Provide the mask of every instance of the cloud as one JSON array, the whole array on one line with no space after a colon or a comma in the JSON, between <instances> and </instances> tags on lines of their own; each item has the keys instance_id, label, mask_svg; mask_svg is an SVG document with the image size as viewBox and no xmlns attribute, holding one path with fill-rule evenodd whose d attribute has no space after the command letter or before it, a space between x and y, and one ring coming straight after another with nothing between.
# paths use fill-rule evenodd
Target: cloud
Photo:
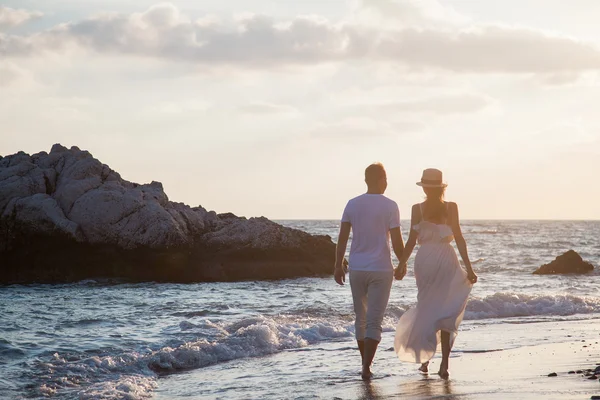
<instances>
[{"instance_id":1,"label":"cloud","mask_svg":"<svg viewBox=\"0 0 600 400\"><path fill-rule=\"evenodd\" d=\"M177 8L168 3L151 7L147 12L128 15L106 14L75 23L64 24L36 35L26 36L0 36L0 54L22 56L47 51L60 51L73 45L103 53L126 54L200 63L261 65L279 63L312 63L333 60L338 52L342 57L347 38L339 29L331 25L327 21L309 17L298 17L283 26L267 16L252 15L239 19L231 26L217 21L207 24L202 21L193 22L181 15Z\"/></svg>"},{"instance_id":2,"label":"cloud","mask_svg":"<svg viewBox=\"0 0 600 400\"><path fill-rule=\"evenodd\" d=\"M0 6L0 30L11 28L25 23L33 19L41 17L43 15L41 12L24 10L25 9L15 9L7 7Z\"/></svg>"},{"instance_id":3,"label":"cloud","mask_svg":"<svg viewBox=\"0 0 600 400\"><path fill-rule=\"evenodd\" d=\"M377 112L382 112L386 114L410 113L433 114L451 114L474 113L482 110L489 106L493 101L489 98L484 96L472 94L465 94L461 95L457 95L437 97L409 101L397 102L375 105L360 106L364 109Z\"/></svg>"},{"instance_id":4,"label":"cloud","mask_svg":"<svg viewBox=\"0 0 600 400\"><path fill-rule=\"evenodd\" d=\"M286 105L275 104L269 103L255 102L242 106L238 108L239 111L246 114L259 115L286 114L297 114L298 110L292 106Z\"/></svg>"},{"instance_id":5,"label":"cloud","mask_svg":"<svg viewBox=\"0 0 600 400\"><path fill-rule=\"evenodd\" d=\"M390 35L379 44L378 49L380 56L386 55L391 59L405 60L412 67L429 67L440 68L458 72L469 72L492 73L496 72L513 73L535 72L539 73L592 70L600 67L600 50L593 46L567 37L548 35L538 30L500 26L482 26L452 32L410 29L402 31L397 35Z\"/></svg>"},{"instance_id":6,"label":"cloud","mask_svg":"<svg viewBox=\"0 0 600 400\"><path fill-rule=\"evenodd\" d=\"M442 5L439 1L435 0L363 0L359 2L354 15L357 21L376 24L392 24L396 26L400 25L406 27L420 27L418 28L431 27L450 26L464 24L470 21L470 18L457 12L451 7Z\"/></svg>"},{"instance_id":7,"label":"cloud","mask_svg":"<svg viewBox=\"0 0 600 400\"><path fill-rule=\"evenodd\" d=\"M545 86L561 86L570 85L574 84L578 82L582 76L580 74L573 72L563 72L565 73L546 74L539 76L537 80L540 83Z\"/></svg>"},{"instance_id":8,"label":"cloud","mask_svg":"<svg viewBox=\"0 0 600 400\"><path fill-rule=\"evenodd\" d=\"M155 116L158 115L167 115L178 116L187 113L193 113L195 114L207 112L211 105L209 102L200 100L192 100L188 101L164 101L145 110L143 110L144 113Z\"/></svg>"},{"instance_id":9,"label":"cloud","mask_svg":"<svg viewBox=\"0 0 600 400\"><path fill-rule=\"evenodd\" d=\"M0 61L0 88L6 88L4 89L13 88L22 91L36 87L38 84L35 80L32 73L30 71L20 67L14 63L6 61Z\"/></svg>"},{"instance_id":10,"label":"cloud","mask_svg":"<svg viewBox=\"0 0 600 400\"><path fill-rule=\"evenodd\" d=\"M23 71L13 64L0 64L0 87L4 87L13 84L24 76Z\"/></svg>"},{"instance_id":11,"label":"cloud","mask_svg":"<svg viewBox=\"0 0 600 400\"><path fill-rule=\"evenodd\" d=\"M407 133L420 131L425 127L422 123L414 121L397 121L393 122L383 121L367 117L350 117L334 122L320 122L310 133L311 136L317 138L334 138L347 139L358 138L381 137L395 136Z\"/></svg>"},{"instance_id":12,"label":"cloud","mask_svg":"<svg viewBox=\"0 0 600 400\"><path fill-rule=\"evenodd\" d=\"M171 4L160 4L144 12L129 15L105 14L78 22L60 25L46 31L28 36L0 35L0 56L11 57L33 56L47 52L61 52L73 46L103 54L113 54L145 57L219 67L224 66L239 68L267 68L287 66L298 66L351 61L362 61L396 63L415 70L438 69L462 73L576 73L600 68L600 50L592 45L564 36L550 35L538 30L501 26L484 25L451 30L430 28L377 28L347 23L335 23L320 17L297 17L287 21L281 21L262 15L248 15L230 23L214 20L208 23L202 20L192 21Z\"/></svg>"}]
</instances>

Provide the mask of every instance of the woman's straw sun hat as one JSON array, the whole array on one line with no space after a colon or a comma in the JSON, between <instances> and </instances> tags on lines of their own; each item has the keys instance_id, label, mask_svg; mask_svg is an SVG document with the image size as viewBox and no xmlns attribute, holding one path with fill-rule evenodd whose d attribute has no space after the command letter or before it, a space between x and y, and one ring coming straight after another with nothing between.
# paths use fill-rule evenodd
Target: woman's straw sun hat
<instances>
[{"instance_id":1,"label":"woman's straw sun hat","mask_svg":"<svg viewBox=\"0 0 600 400\"><path fill-rule=\"evenodd\" d=\"M443 176L442 171L434 168L424 169L422 176L421 181L416 183L418 186L425 187L447 187L447 184L443 182Z\"/></svg>"}]
</instances>

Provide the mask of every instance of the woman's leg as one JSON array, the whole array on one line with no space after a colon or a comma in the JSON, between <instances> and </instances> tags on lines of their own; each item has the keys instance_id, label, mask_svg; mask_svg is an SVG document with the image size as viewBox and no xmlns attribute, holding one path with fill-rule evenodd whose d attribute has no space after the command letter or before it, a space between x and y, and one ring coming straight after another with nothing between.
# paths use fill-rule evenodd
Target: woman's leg
<instances>
[{"instance_id":1,"label":"woman's leg","mask_svg":"<svg viewBox=\"0 0 600 400\"><path fill-rule=\"evenodd\" d=\"M449 377L448 369L449 365L449 357L451 349L450 346L450 333L442 330L441 333L442 355L442 361L440 366L439 375L445 379Z\"/></svg>"}]
</instances>

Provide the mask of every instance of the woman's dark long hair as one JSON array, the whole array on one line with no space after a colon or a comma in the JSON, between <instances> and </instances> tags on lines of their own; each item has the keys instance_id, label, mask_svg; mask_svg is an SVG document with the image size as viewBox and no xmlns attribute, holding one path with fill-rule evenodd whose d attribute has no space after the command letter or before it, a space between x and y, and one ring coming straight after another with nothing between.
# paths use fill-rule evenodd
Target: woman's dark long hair
<instances>
[{"instance_id":1,"label":"woman's dark long hair","mask_svg":"<svg viewBox=\"0 0 600 400\"><path fill-rule=\"evenodd\" d=\"M445 187L423 187L424 191L426 195L426 199L425 204L423 211L423 219L426 220L438 223L442 223L446 221L447 217L447 211L445 203L444 204Z\"/></svg>"}]
</instances>

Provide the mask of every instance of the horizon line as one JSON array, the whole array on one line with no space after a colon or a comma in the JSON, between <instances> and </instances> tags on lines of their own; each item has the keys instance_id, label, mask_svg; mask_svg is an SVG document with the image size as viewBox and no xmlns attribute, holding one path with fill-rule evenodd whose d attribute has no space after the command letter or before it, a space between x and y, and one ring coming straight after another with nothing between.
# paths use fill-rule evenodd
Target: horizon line
<instances>
[{"instance_id":1,"label":"horizon line","mask_svg":"<svg viewBox=\"0 0 600 400\"><path fill-rule=\"evenodd\" d=\"M596 219L581 219L583 218L575 219L571 218L561 219L537 218L461 218L461 221L536 221L559 222L600 222L600 218ZM272 218L266 217L269 219L275 221L319 221L339 221L341 218ZM409 221L411 218L401 218L400 221Z\"/></svg>"}]
</instances>

